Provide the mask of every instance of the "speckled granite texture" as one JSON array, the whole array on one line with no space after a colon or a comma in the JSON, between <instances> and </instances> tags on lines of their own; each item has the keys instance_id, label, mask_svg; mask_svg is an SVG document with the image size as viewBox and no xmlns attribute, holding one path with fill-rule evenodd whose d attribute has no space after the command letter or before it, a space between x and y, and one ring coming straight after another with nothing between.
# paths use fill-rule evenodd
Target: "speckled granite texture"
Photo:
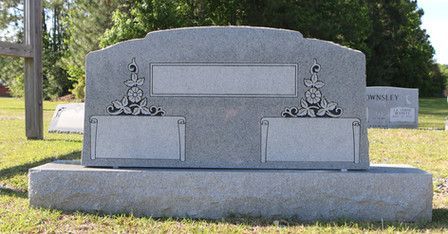
<instances>
[{"instance_id":1,"label":"speckled granite texture","mask_svg":"<svg viewBox=\"0 0 448 234\"><path fill-rule=\"evenodd\" d=\"M118 169L90 168L81 166L75 161L49 163L29 170L29 196L31 206L60 209L70 211L77 210L91 212L120 213L131 213L138 216L207 218L216 219L232 215L295 218L302 220L334 220L344 218L355 220L367 220L374 221L387 220L413 222L430 221L432 214L432 178L431 174L412 167L400 165L373 165L368 171L353 171L343 172L336 170L233 170L213 169Z\"/></svg>"},{"instance_id":2,"label":"speckled granite texture","mask_svg":"<svg viewBox=\"0 0 448 234\"><path fill-rule=\"evenodd\" d=\"M125 167L227 168L260 169L368 169L369 164L365 96L365 57L363 53L328 41L306 38L296 31L269 28L228 26L230 27L208 27L184 28L151 32L145 38L126 41L88 54L86 58L86 83L85 126L82 164L86 166ZM121 118L115 114L147 119L149 114L159 119L162 113L167 117L178 117L186 119L179 126L179 135L152 131L153 127L132 120L116 129L115 134L108 134L100 129L113 128L105 118ZM311 145L281 145L286 139L280 138L271 139L270 130L282 131L286 125L295 127L295 138L307 143L307 132L319 133ZM300 119L310 118L315 116L331 119L357 119L346 129L347 135L339 138L338 132L331 132L333 122L300 123ZM168 143L177 139L177 143L153 147L144 154L139 154L148 141L131 130L136 128L145 131L150 138L166 137ZM108 137L115 137L120 144L110 148L110 153L95 151L95 138L99 143L106 142ZM177 160L173 160L173 155L161 155L160 147L169 147L181 150ZM271 146L286 151L286 155L299 154L297 158L287 157L283 159L279 150L270 151ZM285 115L296 119L296 124L285 123L279 124ZM313 158L306 153L330 148ZM267 118L279 118L275 125L268 126ZM116 147L121 147L127 152L118 156ZM122 128L129 125L133 125L128 132ZM104 121L97 122L95 117L100 116ZM346 146L337 149L339 143ZM173 124L165 127L172 130ZM278 155L263 155L264 152Z\"/></svg>"}]
</instances>

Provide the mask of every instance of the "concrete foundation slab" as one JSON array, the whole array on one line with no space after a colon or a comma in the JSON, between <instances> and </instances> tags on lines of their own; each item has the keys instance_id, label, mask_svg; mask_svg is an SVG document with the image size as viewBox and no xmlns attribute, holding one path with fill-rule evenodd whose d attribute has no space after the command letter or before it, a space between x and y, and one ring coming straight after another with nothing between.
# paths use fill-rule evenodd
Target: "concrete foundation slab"
<instances>
[{"instance_id":1,"label":"concrete foundation slab","mask_svg":"<svg viewBox=\"0 0 448 234\"><path fill-rule=\"evenodd\" d=\"M240 216L297 218L304 221L345 219L373 221L388 221L423 222L432 220L432 175L416 168L400 165L374 165L368 171L304 170L260 170L190 169L128 169L90 168L81 166L78 161L56 161L29 170L29 196L31 206L76 211L115 213L132 213L137 216L206 218L215 219L233 215Z\"/></svg>"}]
</instances>

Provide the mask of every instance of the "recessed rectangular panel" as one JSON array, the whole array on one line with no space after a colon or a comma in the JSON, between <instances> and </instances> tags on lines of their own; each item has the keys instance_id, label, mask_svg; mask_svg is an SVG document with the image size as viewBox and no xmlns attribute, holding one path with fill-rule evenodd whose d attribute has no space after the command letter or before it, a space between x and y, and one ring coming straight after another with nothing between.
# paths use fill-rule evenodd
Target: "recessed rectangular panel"
<instances>
[{"instance_id":1,"label":"recessed rectangular panel","mask_svg":"<svg viewBox=\"0 0 448 234\"><path fill-rule=\"evenodd\" d=\"M348 162L359 163L360 120L352 118L341 118L337 119L327 118L263 118L261 124L261 162L278 161L311 162L321 162L325 161L332 162Z\"/></svg>"},{"instance_id":2,"label":"recessed rectangular panel","mask_svg":"<svg viewBox=\"0 0 448 234\"><path fill-rule=\"evenodd\" d=\"M393 107L395 108L390 108L390 121L391 123L400 122L413 123L415 120L415 108L403 107Z\"/></svg>"},{"instance_id":3,"label":"recessed rectangular panel","mask_svg":"<svg viewBox=\"0 0 448 234\"><path fill-rule=\"evenodd\" d=\"M118 158L141 159L167 159L185 161L185 119L182 117L166 117L130 116L94 116L90 118L92 142L91 143L91 159L102 158Z\"/></svg>"},{"instance_id":4,"label":"recessed rectangular panel","mask_svg":"<svg viewBox=\"0 0 448 234\"><path fill-rule=\"evenodd\" d=\"M297 97L297 64L195 64L172 64L151 64L151 96L238 96Z\"/></svg>"}]
</instances>

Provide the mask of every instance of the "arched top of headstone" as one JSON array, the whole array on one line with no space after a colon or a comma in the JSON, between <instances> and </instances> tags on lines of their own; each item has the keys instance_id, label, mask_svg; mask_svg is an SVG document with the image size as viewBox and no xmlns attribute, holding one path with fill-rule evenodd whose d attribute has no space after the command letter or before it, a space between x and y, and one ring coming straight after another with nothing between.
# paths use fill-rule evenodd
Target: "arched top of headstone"
<instances>
[{"instance_id":1,"label":"arched top of headstone","mask_svg":"<svg viewBox=\"0 0 448 234\"><path fill-rule=\"evenodd\" d=\"M252 34L280 34L283 36L290 36L299 38L303 38L303 36L300 32L292 30L275 28L263 27L241 26L205 26L201 27L189 27L161 30L150 32L147 34L145 38L152 36L156 36L166 34L168 33L171 34L175 33L181 36L185 36L189 34L214 33L237 33L249 35Z\"/></svg>"},{"instance_id":2,"label":"arched top of headstone","mask_svg":"<svg viewBox=\"0 0 448 234\"><path fill-rule=\"evenodd\" d=\"M303 51L311 49L313 53L322 50L344 50L354 52L364 56L361 52L332 42L311 38L304 38L300 32L292 30L262 27L238 26L209 26L205 27L193 27L169 29L150 32L143 38L129 40L115 44L100 50L89 53L89 55L107 51L119 50L124 47L128 50L132 50L133 46L138 51L142 53L149 53L153 54L162 53L165 57L170 56L169 59L182 59L183 56L187 56L187 59L195 59L193 53L202 58L207 57L215 61L221 57L233 60L253 60L254 57L261 58L268 56L273 57L276 59L296 54L298 50Z\"/></svg>"},{"instance_id":3,"label":"arched top of headstone","mask_svg":"<svg viewBox=\"0 0 448 234\"><path fill-rule=\"evenodd\" d=\"M411 90L409 91L413 90L413 93L415 90L418 94L419 90L418 88L410 88L402 87L386 86L369 86L368 88L372 90L376 89L377 90L387 90L385 89L392 90L401 90L405 91L406 90Z\"/></svg>"}]
</instances>

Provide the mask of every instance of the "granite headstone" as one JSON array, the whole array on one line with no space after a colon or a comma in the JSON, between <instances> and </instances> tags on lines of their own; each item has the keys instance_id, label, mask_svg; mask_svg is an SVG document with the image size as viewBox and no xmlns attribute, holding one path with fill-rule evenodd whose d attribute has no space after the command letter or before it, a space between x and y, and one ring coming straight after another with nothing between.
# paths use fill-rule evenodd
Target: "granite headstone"
<instances>
[{"instance_id":1,"label":"granite headstone","mask_svg":"<svg viewBox=\"0 0 448 234\"><path fill-rule=\"evenodd\" d=\"M72 103L68 104L61 104L57 106L52 117L48 131L52 133L83 133L84 123L84 117L85 113L84 108L84 103Z\"/></svg>"},{"instance_id":2,"label":"granite headstone","mask_svg":"<svg viewBox=\"0 0 448 234\"><path fill-rule=\"evenodd\" d=\"M367 118L369 127L376 128L417 128L418 126L419 98L418 89L403 88L397 87L376 86L374 87L366 87Z\"/></svg>"},{"instance_id":3,"label":"granite headstone","mask_svg":"<svg viewBox=\"0 0 448 234\"><path fill-rule=\"evenodd\" d=\"M369 165L368 150L365 87L365 58L362 53L330 42L303 38L299 32L277 29L242 27L204 27L168 30L149 33L144 39L127 41L87 55L86 99L84 143L81 166L78 161L60 161L29 169L29 197L31 206L65 210L115 214L131 213L137 216L144 215L155 217L182 217L218 219L236 216L275 218L295 218L312 221L348 219L370 221L426 222L432 219L432 177L429 173L403 165ZM274 169L341 169L337 170L274 170ZM140 167L136 168L109 168L105 167Z\"/></svg>"},{"instance_id":4,"label":"granite headstone","mask_svg":"<svg viewBox=\"0 0 448 234\"><path fill-rule=\"evenodd\" d=\"M168 30L149 33L145 38L123 42L101 50L89 53L86 59L86 109L84 142L82 164L88 166L133 167L214 168L351 169L367 169L369 165L365 100L365 57L363 53L330 42L303 38L299 32L278 29L243 27L204 27Z\"/></svg>"}]
</instances>

